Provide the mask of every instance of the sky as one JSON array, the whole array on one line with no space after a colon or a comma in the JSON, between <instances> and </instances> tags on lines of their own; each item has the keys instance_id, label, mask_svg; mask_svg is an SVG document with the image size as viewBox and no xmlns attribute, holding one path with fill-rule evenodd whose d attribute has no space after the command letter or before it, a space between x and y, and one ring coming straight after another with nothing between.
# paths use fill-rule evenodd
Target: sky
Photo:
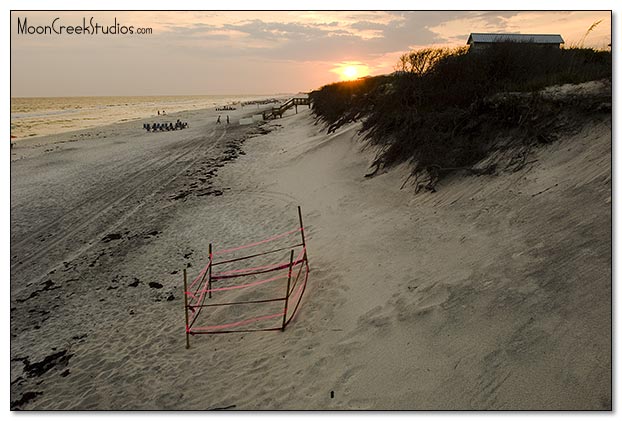
<instances>
[{"instance_id":1,"label":"sky","mask_svg":"<svg viewBox=\"0 0 622 421\"><path fill-rule=\"evenodd\" d=\"M451 47L465 45L470 32L560 33L568 46L581 44L587 47L606 48L611 41L611 12L569 11L504 11L500 12L456 11L276 11L205 11L149 11L11 12L11 96L188 95L266 94L305 92L339 80L392 72L400 55L409 50L431 46ZM36 30L51 26L56 17L55 26L83 26L83 20L104 26L133 26L134 34L37 34ZM25 20L33 34L18 33L18 19L23 28ZM150 28L151 34L137 34L138 28ZM588 27L599 21L598 25L583 39Z\"/></svg>"}]
</instances>

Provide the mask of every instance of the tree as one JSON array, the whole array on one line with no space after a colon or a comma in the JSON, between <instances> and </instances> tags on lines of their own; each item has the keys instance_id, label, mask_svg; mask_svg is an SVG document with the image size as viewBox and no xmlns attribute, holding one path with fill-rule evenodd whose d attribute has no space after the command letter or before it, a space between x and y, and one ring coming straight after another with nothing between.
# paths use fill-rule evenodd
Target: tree
<instances>
[{"instance_id":1,"label":"tree","mask_svg":"<svg viewBox=\"0 0 622 421\"><path fill-rule=\"evenodd\" d=\"M413 50L400 56L396 69L398 71L414 74L420 76L430 71L442 60L448 56L460 55L466 52L466 48L461 47L453 49L445 48L426 48L418 50Z\"/></svg>"}]
</instances>

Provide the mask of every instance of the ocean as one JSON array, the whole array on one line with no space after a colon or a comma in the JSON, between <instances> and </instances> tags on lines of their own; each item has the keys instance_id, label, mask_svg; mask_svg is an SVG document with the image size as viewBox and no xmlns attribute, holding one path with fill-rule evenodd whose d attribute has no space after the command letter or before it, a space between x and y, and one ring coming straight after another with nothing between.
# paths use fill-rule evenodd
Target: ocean
<instances>
[{"instance_id":1,"label":"ocean","mask_svg":"<svg viewBox=\"0 0 622 421\"><path fill-rule=\"evenodd\" d=\"M206 95L204 96L132 96L104 97L56 97L34 98L11 98L11 138L23 138L55 134L94 127L156 116L158 111L164 111L168 114L180 111L210 108L228 104L269 98L269 95L240 95L226 96Z\"/></svg>"}]
</instances>

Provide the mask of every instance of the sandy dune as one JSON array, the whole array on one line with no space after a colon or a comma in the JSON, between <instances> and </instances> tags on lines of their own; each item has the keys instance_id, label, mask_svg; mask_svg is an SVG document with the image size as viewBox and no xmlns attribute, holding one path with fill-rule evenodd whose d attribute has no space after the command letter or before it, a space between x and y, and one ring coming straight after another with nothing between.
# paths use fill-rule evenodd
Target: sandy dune
<instances>
[{"instance_id":1,"label":"sandy dune","mask_svg":"<svg viewBox=\"0 0 622 421\"><path fill-rule=\"evenodd\" d=\"M581 132L538 150L531 165L521 172L445 180L437 193L414 194L414 188L401 189L406 167L364 179L372 154L360 150L356 124L326 136L307 110L267 124L270 134L259 135L254 127L224 129L207 120L156 145L143 134L131 135L123 127L96 142L52 143L61 149L45 153L46 146L35 147L12 165L11 400L24 409L606 409L611 405L611 119L588 121ZM181 269L187 265L191 277L204 265L209 242L221 248L261 239L297 227L296 205L302 205L312 272L300 312L285 332L196 336L185 350ZM243 290L232 297L251 297L253 293ZM219 314L225 318L244 314Z\"/></svg>"}]
</instances>

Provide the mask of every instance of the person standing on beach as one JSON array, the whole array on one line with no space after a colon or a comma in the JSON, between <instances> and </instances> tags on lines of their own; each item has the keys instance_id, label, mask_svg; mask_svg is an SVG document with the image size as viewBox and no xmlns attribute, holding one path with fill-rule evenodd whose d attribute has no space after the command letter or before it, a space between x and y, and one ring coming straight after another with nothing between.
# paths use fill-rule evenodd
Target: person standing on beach
<instances>
[{"instance_id":1,"label":"person standing on beach","mask_svg":"<svg viewBox=\"0 0 622 421\"><path fill-rule=\"evenodd\" d=\"M226 116L227 124L231 123L230 122L230 120L228 115Z\"/></svg>"},{"instance_id":2,"label":"person standing on beach","mask_svg":"<svg viewBox=\"0 0 622 421\"><path fill-rule=\"evenodd\" d=\"M220 124L221 123L220 119L221 121L221 116L219 115L217 119L217 124Z\"/></svg>"},{"instance_id":3,"label":"person standing on beach","mask_svg":"<svg viewBox=\"0 0 622 421\"><path fill-rule=\"evenodd\" d=\"M158 109L157 113L159 117L160 114L160 111Z\"/></svg>"}]
</instances>

